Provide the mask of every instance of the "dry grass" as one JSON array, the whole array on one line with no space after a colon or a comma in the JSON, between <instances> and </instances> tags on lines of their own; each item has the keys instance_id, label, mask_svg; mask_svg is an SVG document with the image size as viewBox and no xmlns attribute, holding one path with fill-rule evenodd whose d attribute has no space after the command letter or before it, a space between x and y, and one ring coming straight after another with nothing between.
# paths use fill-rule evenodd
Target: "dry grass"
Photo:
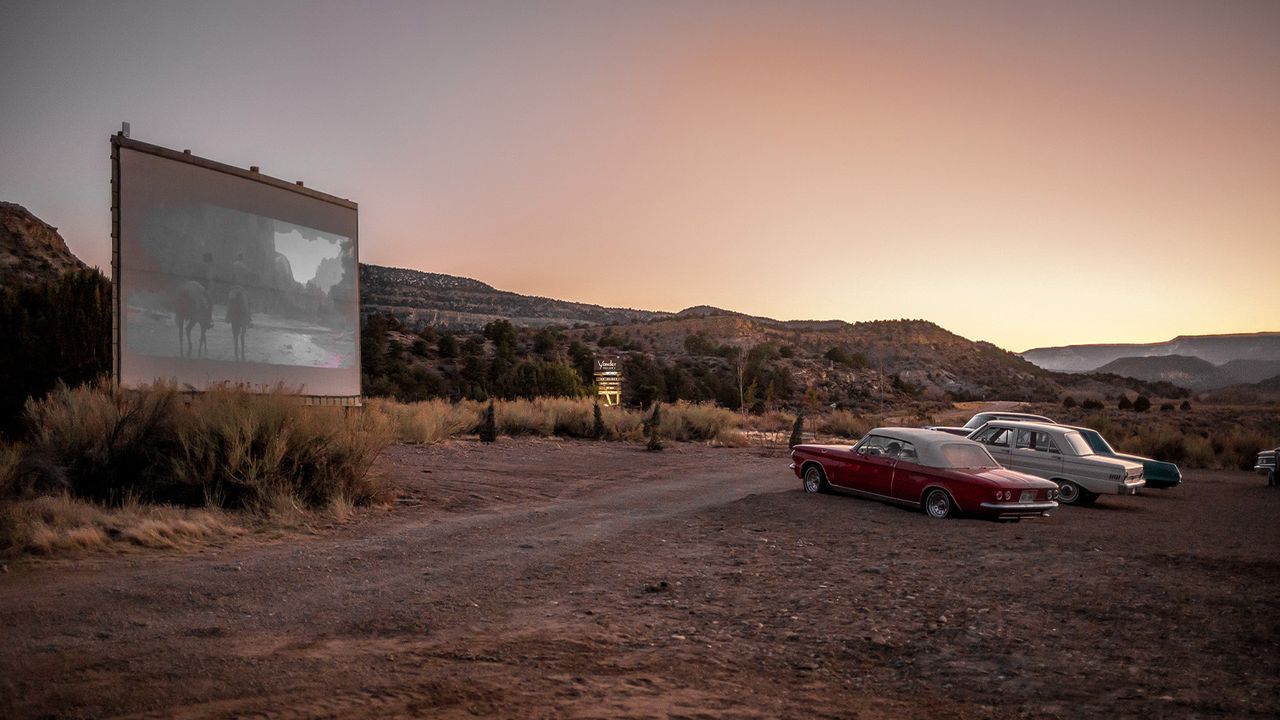
<instances>
[{"instance_id":1,"label":"dry grass","mask_svg":"<svg viewBox=\"0 0 1280 720\"><path fill-rule=\"evenodd\" d=\"M19 452L6 483L7 496L27 497L62 493L117 506L130 499L153 503L267 510L282 507L322 508L336 502L364 504L374 499L379 489L369 472L375 457L394 437L387 414L376 411L348 411L332 407L305 407L284 392L256 394L225 388L186 398L164 386L133 392L105 387L60 388L41 401L28 403L29 441Z\"/></svg>"},{"instance_id":2,"label":"dry grass","mask_svg":"<svg viewBox=\"0 0 1280 720\"><path fill-rule=\"evenodd\" d=\"M227 514L214 510L200 510L127 502L117 507L108 507L62 494L9 502L0 508L0 551L46 555L63 554L114 547L181 548L220 538L241 536L246 530L229 520Z\"/></svg>"},{"instance_id":3,"label":"dry grass","mask_svg":"<svg viewBox=\"0 0 1280 720\"><path fill-rule=\"evenodd\" d=\"M443 400L436 400L407 404L381 399L372 399L366 402L370 411L384 414L388 417L398 441L413 444L428 444L441 442L447 439L473 433L481 421L484 406L480 403L472 401L453 403Z\"/></svg>"},{"instance_id":4,"label":"dry grass","mask_svg":"<svg viewBox=\"0 0 1280 720\"><path fill-rule=\"evenodd\" d=\"M821 434L840 438L856 440L860 438L873 427L872 422L864 416L842 410L834 410L819 418L815 418L814 425Z\"/></svg>"},{"instance_id":5,"label":"dry grass","mask_svg":"<svg viewBox=\"0 0 1280 720\"><path fill-rule=\"evenodd\" d=\"M589 399L539 398L495 402L496 425L500 434L510 436L592 438L594 430L593 401ZM369 402L369 409L387 418L397 440L412 443L434 443L475 433L485 407L482 403L467 401L452 403L438 400L408 405L386 400ZM736 444L741 418L731 411L708 404L681 403L664 407L662 431L667 439L682 441ZM644 421L648 414L640 410L616 407L601 407L606 440L637 442L644 440Z\"/></svg>"},{"instance_id":6,"label":"dry grass","mask_svg":"<svg viewBox=\"0 0 1280 720\"><path fill-rule=\"evenodd\" d=\"M688 442L714 442L725 445L738 446L744 444L741 432L742 417L738 414L710 403L689 403L681 401L674 404L664 406L661 419L660 435L665 439Z\"/></svg>"}]
</instances>

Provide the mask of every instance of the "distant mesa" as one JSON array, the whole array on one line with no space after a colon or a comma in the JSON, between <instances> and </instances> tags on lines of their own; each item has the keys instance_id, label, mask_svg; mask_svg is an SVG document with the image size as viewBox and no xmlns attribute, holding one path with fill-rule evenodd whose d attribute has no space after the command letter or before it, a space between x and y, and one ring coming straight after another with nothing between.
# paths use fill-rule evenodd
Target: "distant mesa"
<instances>
[{"instance_id":1,"label":"distant mesa","mask_svg":"<svg viewBox=\"0 0 1280 720\"><path fill-rule=\"evenodd\" d=\"M1021 354L1023 358L1047 370L1072 373L1110 373L1152 382L1165 381L1194 390L1216 389L1232 385L1256 383L1280 373L1280 332L1261 332L1247 334L1180 336L1167 342L1146 344L1081 345L1032 349Z\"/></svg>"}]
</instances>

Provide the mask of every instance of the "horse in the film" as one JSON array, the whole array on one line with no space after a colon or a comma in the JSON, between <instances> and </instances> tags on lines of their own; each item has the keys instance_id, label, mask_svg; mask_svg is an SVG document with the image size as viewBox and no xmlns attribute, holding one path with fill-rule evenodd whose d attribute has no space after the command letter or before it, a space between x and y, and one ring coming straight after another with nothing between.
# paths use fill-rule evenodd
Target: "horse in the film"
<instances>
[{"instance_id":1,"label":"horse in the film","mask_svg":"<svg viewBox=\"0 0 1280 720\"><path fill-rule=\"evenodd\" d=\"M229 290L225 319L231 326L232 330L235 356L236 360L246 361L245 338L247 329L251 323L251 315L247 293L241 286L234 286Z\"/></svg>"},{"instance_id":2,"label":"horse in the film","mask_svg":"<svg viewBox=\"0 0 1280 720\"><path fill-rule=\"evenodd\" d=\"M199 356L204 357L207 351L206 332L213 326L212 303L205 286L195 280L190 280L179 285L175 292L175 319L177 324L180 353L182 357L192 356L196 350L192 345L191 331L197 325L201 326L198 347Z\"/></svg>"}]
</instances>

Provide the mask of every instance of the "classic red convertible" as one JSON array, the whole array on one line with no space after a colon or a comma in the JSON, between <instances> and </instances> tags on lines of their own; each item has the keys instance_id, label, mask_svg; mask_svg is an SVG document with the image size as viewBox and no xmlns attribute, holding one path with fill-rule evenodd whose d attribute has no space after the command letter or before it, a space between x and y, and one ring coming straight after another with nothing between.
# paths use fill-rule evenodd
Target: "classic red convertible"
<instances>
[{"instance_id":1,"label":"classic red convertible","mask_svg":"<svg viewBox=\"0 0 1280 720\"><path fill-rule=\"evenodd\" d=\"M791 468L802 481L806 492L845 491L878 499L921 508L932 518L947 518L962 512L986 515L1001 519L1045 515L1056 506L1057 484L1041 478L1002 468L981 444L940 431L900 428L876 428L854 446L801 444L793 447Z\"/></svg>"}]
</instances>

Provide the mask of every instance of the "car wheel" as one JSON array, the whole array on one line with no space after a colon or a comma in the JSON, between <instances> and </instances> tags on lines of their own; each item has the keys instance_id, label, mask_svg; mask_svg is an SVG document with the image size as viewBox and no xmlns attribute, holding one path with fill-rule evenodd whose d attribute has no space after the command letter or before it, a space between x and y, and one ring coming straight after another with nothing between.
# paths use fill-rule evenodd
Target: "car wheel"
<instances>
[{"instance_id":1,"label":"car wheel","mask_svg":"<svg viewBox=\"0 0 1280 720\"><path fill-rule=\"evenodd\" d=\"M803 485L806 493L815 493L827 491L828 486L823 471L818 465L812 465L804 472L803 479Z\"/></svg>"},{"instance_id":2,"label":"car wheel","mask_svg":"<svg viewBox=\"0 0 1280 720\"><path fill-rule=\"evenodd\" d=\"M956 512L954 503L949 495L946 491L936 488L931 490L926 494L923 504L926 514L933 518L942 519L953 516Z\"/></svg>"},{"instance_id":3,"label":"car wheel","mask_svg":"<svg viewBox=\"0 0 1280 720\"><path fill-rule=\"evenodd\" d=\"M1081 504L1085 493L1076 483L1064 480L1059 482L1058 498L1059 502L1069 505L1077 504Z\"/></svg>"}]
</instances>

